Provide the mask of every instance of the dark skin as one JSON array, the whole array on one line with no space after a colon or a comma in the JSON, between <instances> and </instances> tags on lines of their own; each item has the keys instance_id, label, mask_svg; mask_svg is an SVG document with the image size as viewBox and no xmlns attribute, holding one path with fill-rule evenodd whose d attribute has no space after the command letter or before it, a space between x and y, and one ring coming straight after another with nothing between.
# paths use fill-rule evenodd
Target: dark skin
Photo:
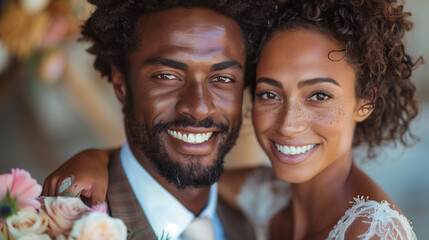
<instances>
[{"instance_id":1,"label":"dark skin","mask_svg":"<svg viewBox=\"0 0 429 240\"><path fill-rule=\"evenodd\" d=\"M371 114L371 110L362 108L369 100L355 97L356 69L345 60L332 61L327 58L329 51L345 48L340 43L324 35L314 31L299 29L295 31L286 31L278 33L269 40L262 51L257 71L256 94L253 109L253 122L258 140L272 162L274 172L279 179L291 183L292 195L291 204L276 215L270 222L270 239L325 239L338 221L352 205L350 201L359 195L379 202L385 200L401 213L398 207L389 196L354 163L352 152L353 133L357 123L363 121ZM220 181L220 192L229 202L238 207L234 196L239 192L244 180L253 170L227 171ZM346 239L355 239L368 230L368 225L361 221L356 221L347 232ZM293 148L300 153L280 151L277 146Z\"/></svg>"},{"instance_id":2,"label":"dark skin","mask_svg":"<svg viewBox=\"0 0 429 240\"><path fill-rule=\"evenodd\" d=\"M132 95L133 103L133 111L138 119L144 123L149 130L159 122L170 122L183 115L188 115L198 121L211 117L215 123L222 123L230 125L229 135L233 127L239 124L241 117L241 107L244 82L245 54L244 40L239 25L232 19L219 14L212 10L197 8L186 9L177 7L164 11L151 14L140 18L137 31L140 40L138 49L132 52L129 57L130 67L128 75L128 85L123 74L112 65L112 81L116 96L120 102L124 105L128 94ZM212 165L214 160L218 156L217 147L222 140L216 127L207 128L201 127L178 127L172 126L169 130L180 132L189 136L194 135L211 133L211 138L203 142L186 142L173 136L166 131L161 132L160 136L165 146L167 153L172 160L183 165L193 162L203 167ZM190 187L180 190L161 176L141 149L133 145L130 140L129 127L125 126L131 150L139 162L149 173L158 182L189 210L197 215L204 209L208 200L210 188L198 188ZM52 191L47 193L45 188L44 194L52 195Z\"/></svg>"}]
</instances>

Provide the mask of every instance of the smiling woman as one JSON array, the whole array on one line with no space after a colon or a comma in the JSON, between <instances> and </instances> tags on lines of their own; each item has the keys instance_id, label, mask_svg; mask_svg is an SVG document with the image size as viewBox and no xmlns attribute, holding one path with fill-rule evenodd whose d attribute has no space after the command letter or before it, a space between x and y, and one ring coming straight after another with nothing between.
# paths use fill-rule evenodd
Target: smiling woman
<instances>
[{"instance_id":1,"label":"smiling woman","mask_svg":"<svg viewBox=\"0 0 429 240\"><path fill-rule=\"evenodd\" d=\"M404 49L403 40L404 33L411 28L411 24L406 18L409 14L404 12L394 1L375 1L289 1L280 12L279 21L274 26L261 52L257 70L253 108L253 122L257 138L272 164L275 175L282 181L291 183L292 197L291 203L271 219L269 231L272 239L417 239L411 226L398 207L388 195L353 162L352 147L366 143L369 147L368 156L373 157L375 147L386 143L399 141L406 145L406 135L413 137L408 128L410 122L417 115L418 109L414 96L415 88L410 79L413 63Z\"/></svg>"},{"instance_id":2,"label":"smiling woman","mask_svg":"<svg viewBox=\"0 0 429 240\"><path fill-rule=\"evenodd\" d=\"M373 157L375 147L397 141L407 144L406 137L411 136L408 126L417 113L417 104L414 98L415 87L410 80L413 63L403 47L403 36L411 27L407 13L393 1L345 1L296 0L287 2L269 23L274 23L262 48L257 69L253 113L253 121L258 140L272 162L274 172L281 181L291 183L292 202L271 220L269 232L271 239L355 239L364 237L386 239L415 239L415 235L409 223L392 199L353 162L352 147L365 144L369 147L368 156ZM238 30L228 19L215 17L211 11L174 8L141 20L139 24L155 21L152 28L138 28L141 33L147 31L148 37L139 39L142 46L153 45L153 49L138 49L131 54L129 75L114 68L111 75L119 99L125 104L128 132L134 146L134 153L145 152L156 155L163 152L175 157L171 162L192 166L188 175L205 175L195 170L193 164L198 158L200 166L207 166L212 156L219 155L214 148L215 143L224 143L226 132L232 133L239 117L231 111L238 110L241 93L237 89L243 86L239 71L243 64L238 41L233 41L227 36L239 36L233 29ZM269 202L268 195L253 185L245 183L242 192L248 190L246 197L262 204ZM163 155L153 156L161 167L166 167ZM180 24L188 22L190 14L196 22L183 29ZM218 27L201 28L210 21ZM190 36L207 41L183 40ZM165 28L169 34L160 34L159 27ZM235 182L224 180L224 185L235 185ZM228 41L218 41L218 36L224 36ZM247 212L261 211L252 206ZM193 54L182 53L183 48ZM213 122L206 117L213 116ZM155 167L145 162L146 166Z\"/></svg>"},{"instance_id":3,"label":"smiling woman","mask_svg":"<svg viewBox=\"0 0 429 240\"><path fill-rule=\"evenodd\" d=\"M278 178L288 182L299 183L305 182L322 172L335 161L347 161L346 165L350 165L352 139L356 123L365 120L369 113L365 115L359 114L362 106L370 101L366 99L357 99L355 95L355 69L346 61L332 61L327 57L331 51L345 47L322 34L307 30L277 32L267 43L262 52L258 66L253 115L254 124L259 141L271 159L277 159L271 162Z\"/></svg>"}]
</instances>

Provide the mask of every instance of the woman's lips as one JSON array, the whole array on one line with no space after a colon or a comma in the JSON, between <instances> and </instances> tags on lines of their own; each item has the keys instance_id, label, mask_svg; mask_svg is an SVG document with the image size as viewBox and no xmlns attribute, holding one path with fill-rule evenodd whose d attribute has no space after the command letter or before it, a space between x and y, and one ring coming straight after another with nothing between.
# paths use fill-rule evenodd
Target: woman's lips
<instances>
[{"instance_id":1,"label":"woman's lips","mask_svg":"<svg viewBox=\"0 0 429 240\"><path fill-rule=\"evenodd\" d=\"M276 157L280 162L288 164L297 164L304 161L305 160L315 151L316 151L320 144L293 145L288 145L272 142L271 147Z\"/></svg>"}]
</instances>

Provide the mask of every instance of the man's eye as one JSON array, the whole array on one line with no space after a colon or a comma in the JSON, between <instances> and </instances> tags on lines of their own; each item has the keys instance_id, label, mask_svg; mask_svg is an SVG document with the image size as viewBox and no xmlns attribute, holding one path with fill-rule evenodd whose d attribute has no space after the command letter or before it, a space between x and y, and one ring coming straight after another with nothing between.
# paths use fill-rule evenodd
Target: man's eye
<instances>
[{"instance_id":1,"label":"man's eye","mask_svg":"<svg viewBox=\"0 0 429 240\"><path fill-rule=\"evenodd\" d=\"M278 100L280 99L277 94L270 92L264 92L257 95L257 96L265 100Z\"/></svg>"},{"instance_id":2,"label":"man's eye","mask_svg":"<svg viewBox=\"0 0 429 240\"><path fill-rule=\"evenodd\" d=\"M171 74L157 74L159 75L155 75L154 78L162 80L174 80L178 79L177 77Z\"/></svg>"},{"instance_id":3,"label":"man's eye","mask_svg":"<svg viewBox=\"0 0 429 240\"><path fill-rule=\"evenodd\" d=\"M318 92L314 94L309 98L313 101L319 102L328 100L328 99L332 97L327 93L325 92Z\"/></svg>"},{"instance_id":4,"label":"man's eye","mask_svg":"<svg viewBox=\"0 0 429 240\"><path fill-rule=\"evenodd\" d=\"M223 76L219 76L214 78L213 77L213 82L228 83L230 83L234 81L231 78Z\"/></svg>"}]
</instances>

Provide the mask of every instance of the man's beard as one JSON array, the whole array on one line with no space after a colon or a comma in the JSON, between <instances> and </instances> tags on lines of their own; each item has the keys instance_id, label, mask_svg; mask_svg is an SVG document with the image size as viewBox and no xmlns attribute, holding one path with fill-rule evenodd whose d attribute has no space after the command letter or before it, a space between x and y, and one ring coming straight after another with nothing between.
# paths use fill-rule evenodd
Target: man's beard
<instances>
[{"instance_id":1,"label":"man's beard","mask_svg":"<svg viewBox=\"0 0 429 240\"><path fill-rule=\"evenodd\" d=\"M211 117L198 122L192 117L188 115L183 115L172 122L159 122L149 130L143 121L139 120L133 110L133 102L128 93L124 107L125 123L130 138L129 140L132 145L142 151L161 176L165 178L168 182L173 184L179 189L184 189L188 187L201 188L208 187L218 181L223 171L223 167L224 157L234 145L237 138L241 124L241 117L239 124L233 126L228 136L229 124L215 123ZM188 126L209 128L214 127L220 130L217 134L221 139L217 148L217 155L212 161L213 165L205 166L201 163L200 158L204 157L181 155L185 158L189 158L189 162L183 163L173 160L168 154L164 142L161 137L161 133L166 131L170 126L183 127L188 127Z\"/></svg>"}]
</instances>

